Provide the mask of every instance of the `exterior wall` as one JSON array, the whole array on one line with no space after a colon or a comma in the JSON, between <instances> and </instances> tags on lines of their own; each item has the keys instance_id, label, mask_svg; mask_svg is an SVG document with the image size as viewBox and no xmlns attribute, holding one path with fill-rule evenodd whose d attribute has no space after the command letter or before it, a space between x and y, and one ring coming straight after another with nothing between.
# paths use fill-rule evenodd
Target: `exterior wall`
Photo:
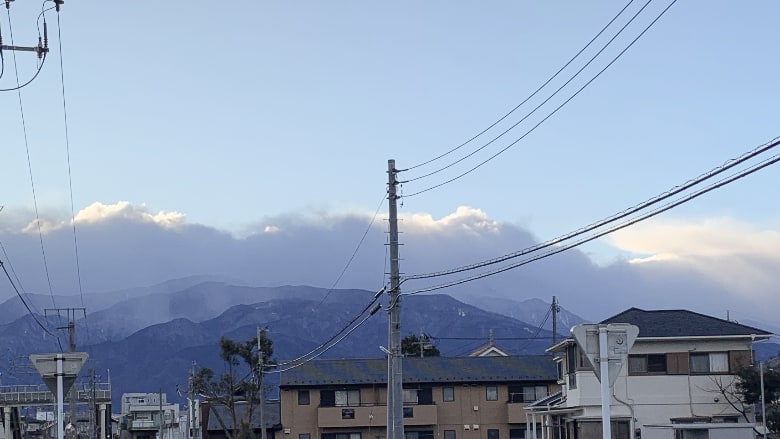
<instances>
[{"instance_id":1,"label":"exterior wall","mask_svg":"<svg viewBox=\"0 0 780 439\"><path fill-rule=\"evenodd\" d=\"M639 339L631 350L630 355L653 354L667 354L667 358L683 358L686 363L675 369L673 373L629 375L627 361L625 362L612 390L610 408L612 417L636 418L636 423L631 428L642 428L642 438L647 438L645 424L659 425L670 424L672 418L722 416L738 416L737 412L728 404L719 390L719 386L727 386L735 380L733 373L709 374L690 374L687 363L690 353L732 352L729 357L732 369L745 360L750 347L750 341L746 339L738 340L721 339L697 340L644 341ZM575 372L576 388L569 388L571 376L565 375L566 407L582 409L575 417L581 419L598 419L601 415L600 385L592 371L580 369ZM588 432L581 432L580 438L587 436ZM740 417L739 422L746 422Z\"/></svg>"},{"instance_id":2,"label":"exterior wall","mask_svg":"<svg viewBox=\"0 0 780 439\"><path fill-rule=\"evenodd\" d=\"M522 429L526 427L525 403L509 403L509 385L505 383L451 384L420 385L432 388L432 405L404 405L414 410L414 417L404 419L405 431L432 431L434 439L444 439L445 429L454 431L455 439L487 439L489 430L498 430L498 439L509 439L509 428ZM282 433L286 439L301 439L301 434L309 434L310 439L319 439L323 433L361 433L361 439L373 439L384 437L387 421L386 386L355 386L350 389L360 389L360 407L320 407L320 388L284 388L280 389ZM309 405L298 405L298 390L309 390ZM495 401L487 401L487 386L496 386L498 395ZM453 387L454 401L444 401L444 387ZM559 385L551 383L525 383L527 385L547 384L549 393L559 391ZM354 419L342 419L342 411L346 408L354 410ZM511 383L520 385L524 383Z\"/></svg>"}]
</instances>

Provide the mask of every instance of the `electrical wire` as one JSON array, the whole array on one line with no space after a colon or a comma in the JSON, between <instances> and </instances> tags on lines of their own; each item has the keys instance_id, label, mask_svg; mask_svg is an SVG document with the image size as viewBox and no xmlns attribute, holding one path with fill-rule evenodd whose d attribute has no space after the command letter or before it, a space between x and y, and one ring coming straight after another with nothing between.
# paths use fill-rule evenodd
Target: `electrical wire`
<instances>
[{"instance_id":1,"label":"electrical wire","mask_svg":"<svg viewBox=\"0 0 780 439\"><path fill-rule=\"evenodd\" d=\"M440 155L426 161L400 171L401 172L412 170L431 163L444 157L458 150L464 146L470 143L491 129L504 120L531 99L550 83L584 52L598 38L615 22L633 2L635 0L630 0L595 36L549 78L534 91L512 109L486 128L459 145Z\"/></svg>"},{"instance_id":2,"label":"electrical wire","mask_svg":"<svg viewBox=\"0 0 780 439\"><path fill-rule=\"evenodd\" d=\"M433 291L458 285L495 275L568 250L574 248L591 241L658 215L690 201L716 189L723 187L780 161L780 153L751 167L733 174L691 194L687 195L640 216L626 221L610 228L574 242L570 244L553 249L533 257L489 271L458 280L434 286L403 293L400 295L413 295Z\"/></svg>"},{"instance_id":3,"label":"electrical wire","mask_svg":"<svg viewBox=\"0 0 780 439\"><path fill-rule=\"evenodd\" d=\"M56 307L46 255L45 248L43 242L40 218L34 181L31 162L28 138L22 98L21 93L22 86L19 86L19 78L15 52L13 52L14 69L16 78L17 86L16 90L17 92L22 124L24 141L31 187L36 217L36 221L41 251L48 286L53 306ZM14 43L13 31L10 13L10 9L7 9L7 14L9 26L9 32L12 46Z\"/></svg>"},{"instance_id":4,"label":"electrical wire","mask_svg":"<svg viewBox=\"0 0 780 439\"><path fill-rule=\"evenodd\" d=\"M481 268L499 263L544 249L597 229L631 215L683 192L695 186L766 152L780 145L780 137L776 137L770 141L727 161L722 165L714 168L645 201L576 230L539 244L500 257L477 263L436 272L404 276L408 280L438 277Z\"/></svg>"},{"instance_id":5,"label":"electrical wire","mask_svg":"<svg viewBox=\"0 0 780 439\"><path fill-rule=\"evenodd\" d=\"M356 247L351 256L348 260L338 277L327 291L317 306L318 309L334 290L343 277L355 258L377 217L386 197L384 194L373 216L365 230Z\"/></svg>"},{"instance_id":6,"label":"electrical wire","mask_svg":"<svg viewBox=\"0 0 780 439\"><path fill-rule=\"evenodd\" d=\"M319 357L339 343L365 323L374 313L371 313L366 316L356 325L316 355L301 362L297 363L294 361L286 362L275 365L277 367L281 365L293 364L289 366L282 369L275 370L269 372L280 373L285 372L296 368L302 366L307 363L314 360Z\"/></svg>"},{"instance_id":7,"label":"electrical wire","mask_svg":"<svg viewBox=\"0 0 780 439\"><path fill-rule=\"evenodd\" d=\"M62 105L64 124L64 137L66 150L68 177L69 197L71 212L71 220L75 259L75 266L77 278L79 294L82 308L86 309L84 300L83 285L81 274L80 263L79 249L76 228L72 176L72 171L70 149L67 105L65 87L65 81L61 31L60 14L58 9L56 16L57 20L58 50L59 56L61 87ZM87 340L87 344L91 350L92 341L86 311L84 313L84 323L86 328ZM46 29L46 23L45 14L46 10L42 5L42 11L39 15L39 19L43 16L44 29ZM54 9L53 6L47 10ZM44 1L43 5L47 4Z\"/></svg>"},{"instance_id":8,"label":"electrical wire","mask_svg":"<svg viewBox=\"0 0 780 439\"><path fill-rule=\"evenodd\" d=\"M385 288L381 288L377 293L375 293L371 301L358 313L328 339L317 346L308 352L294 359L278 364L281 365L291 364L302 360L314 354L336 338L346 330L366 312L371 308L385 290ZM369 315L374 315L373 309ZM321 353L316 355L318 356L322 354Z\"/></svg>"},{"instance_id":9,"label":"electrical wire","mask_svg":"<svg viewBox=\"0 0 780 439\"><path fill-rule=\"evenodd\" d=\"M21 292L12 279L10 274L6 268L4 262L0 260L0 267L3 271L6 277L19 298L27 310L29 314L41 329L47 334L58 339L59 341L59 337L44 326L32 310L27 302L24 298Z\"/></svg>"},{"instance_id":10,"label":"electrical wire","mask_svg":"<svg viewBox=\"0 0 780 439\"><path fill-rule=\"evenodd\" d=\"M577 96L608 69L652 27L678 0L673 0L652 22L604 67L582 86L573 94L546 116L528 130L522 135L497 152L475 166L456 176L445 181L408 195L404 195L404 197L412 197L432 190L453 182L467 175L491 161L509 149L529 135Z\"/></svg>"}]
</instances>

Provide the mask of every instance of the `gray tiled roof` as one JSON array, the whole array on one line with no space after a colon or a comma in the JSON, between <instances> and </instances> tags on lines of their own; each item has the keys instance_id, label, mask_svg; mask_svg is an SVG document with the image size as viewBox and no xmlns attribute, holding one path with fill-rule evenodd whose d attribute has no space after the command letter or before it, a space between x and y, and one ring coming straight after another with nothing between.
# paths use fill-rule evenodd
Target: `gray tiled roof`
<instances>
[{"instance_id":1,"label":"gray tiled roof","mask_svg":"<svg viewBox=\"0 0 780 439\"><path fill-rule=\"evenodd\" d=\"M207 430L211 431L218 430L224 430L214 412L218 412L226 427L231 430L233 429L232 417L227 406L223 405L210 405ZM265 402L263 416L266 429L274 427L281 424L280 419L280 405L278 401ZM254 429L259 429L260 414L259 405L254 406L252 416L252 425ZM238 419L242 419L246 413L247 408L247 404L241 404L236 406L236 415Z\"/></svg>"},{"instance_id":2,"label":"gray tiled roof","mask_svg":"<svg viewBox=\"0 0 780 439\"><path fill-rule=\"evenodd\" d=\"M540 381L549 381L557 379L557 370L552 356L540 355L493 357L428 357L424 358L404 357L402 366L404 383L464 383L487 382ZM385 384L387 380L387 359L343 359L341 360L316 360L282 373L280 387L364 384Z\"/></svg>"},{"instance_id":3,"label":"gray tiled roof","mask_svg":"<svg viewBox=\"0 0 780 439\"><path fill-rule=\"evenodd\" d=\"M739 335L748 336L753 335L766 337L772 333L738 323L685 310L654 310L648 311L636 308L631 308L601 322L602 324L617 323L629 323L639 327L639 337L674 337L697 336L732 336Z\"/></svg>"}]
</instances>

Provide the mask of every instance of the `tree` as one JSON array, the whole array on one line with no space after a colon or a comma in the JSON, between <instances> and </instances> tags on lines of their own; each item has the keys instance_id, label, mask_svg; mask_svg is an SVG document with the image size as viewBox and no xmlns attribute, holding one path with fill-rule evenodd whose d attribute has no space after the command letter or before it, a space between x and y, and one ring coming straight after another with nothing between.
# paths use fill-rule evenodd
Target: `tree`
<instances>
[{"instance_id":1,"label":"tree","mask_svg":"<svg viewBox=\"0 0 780 439\"><path fill-rule=\"evenodd\" d=\"M191 386L194 392L204 395L215 406L226 406L232 422L231 429L216 409L213 413L229 439L247 439L252 437L252 419L255 406L259 404L261 431L264 439L265 433L263 411L263 403L265 390L263 386L263 367L272 363L273 341L267 337L266 329L258 330L258 336L243 342L239 342L223 337L219 340L220 356L225 365L225 371L218 377L211 368L201 368L192 378ZM241 414L237 408L242 405L246 408Z\"/></svg>"},{"instance_id":2,"label":"tree","mask_svg":"<svg viewBox=\"0 0 780 439\"><path fill-rule=\"evenodd\" d=\"M432 344L430 335L422 334L419 337L413 334L409 334L401 340L401 351L404 356L440 356L440 352L436 346Z\"/></svg>"},{"instance_id":3,"label":"tree","mask_svg":"<svg viewBox=\"0 0 780 439\"><path fill-rule=\"evenodd\" d=\"M761 397L760 370L754 366L741 368L736 374L736 378L732 380L726 380L721 377L714 377L713 380L717 387L717 392L724 396L726 402L730 404L746 421L751 422L751 415L757 406L760 411ZM764 392L766 404L766 420L765 424L771 432L780 432L780 372L764 368ZM758 430L754 431L759 434Z\"/></svg>"},{"instance_id":4,"label":"tree","mask_svg":"<svg viewBox=\"0 0 780 439\"><path fill-rule=\"evenodd\" d=\"M764 386L764 394L767 420L766 418L765 424L769 430L776 433L780 431L780 372L772 369L768 369L764 368L763 378ZM761 380L760 371L757 367L742 368L737 374L738 378L736 385L736 390L742 397L746 404L761 404Z\"/></svg>"}]
</instances>

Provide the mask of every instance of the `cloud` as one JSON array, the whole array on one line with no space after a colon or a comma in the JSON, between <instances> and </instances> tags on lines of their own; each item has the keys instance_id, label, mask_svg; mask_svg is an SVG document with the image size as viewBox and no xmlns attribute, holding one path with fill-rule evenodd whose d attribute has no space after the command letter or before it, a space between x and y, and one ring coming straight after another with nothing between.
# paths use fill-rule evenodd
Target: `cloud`
<instances>
[{"instance_id":1,"label":"cloud","mask_svg":"<svg viewBox=\"0 0 780 439\"><path fill-rule=\"evenodd\" d=\"M74 241L70 227L51 227L43 238L54 294L77 294L80 283L86 292L115 291L195 275L214 275L260 286L299 285L377 290L388 281L387 226L384 214L305 212L262 218L238 236L203 225L188 223L184 214L173 212L152 213L145 207L119 202L112 204L95 203L80 211L76 218L81 283L76 276ZM626 259L599 266L577 248L494 276L437 291L464 299L477 296L518 299L541 298L549 301L554 294L566 309L595 321L633 306L650 309L684 308L725 317L727 309L734 315L773 318L780 299L769 293L780 289L778 231L757 228L734 220L723 219L698 222L650 223L620 232L608 241L635 257L632 264ZM540 241L530 231L511 223L497 222L479 208L462 207L438 219L424 213L400 211L401 268L403 276L434 272L479 262L529 247ZM37 235L8 228L0 231L0 239L27 292L49 292ZM472 275L480 271L467 271L456 275L404 282L402 292L411 292Z\"/></svg>"},{"instance_id":2,"label":"cloud","mask_svg":"<svg viewBox=\"0 0 780 439\"><path fill-rule=\"evenodd\" d=\"M622 230L611 236L611 243L622 250L639 256L630 261L637 264L674 264L697 272L740 294L762 299L773 294L779 283L774 268L780 264L780 231L768 229L760 229L752 225L729 218L719 218L696 221L655 221Z\"/></svg>"},{"instance_id":3,"label":"cloud","mask_svg":"<svg viewBox=\"0 0 780 439\"><path fill-rule=\"evenodd\" d=\"M126 201L120 201L114 204L104 204L97 202L93 203L80 211L75 215L74 221L77 225L101 222L113 218L119 218L137 220L156 224L166 228L173 228L182 226L185 223L186 215L176 212L167 212L161 211L155 214L148 213L145 204L137 208Z\"/></svg>"}]
</instances>

